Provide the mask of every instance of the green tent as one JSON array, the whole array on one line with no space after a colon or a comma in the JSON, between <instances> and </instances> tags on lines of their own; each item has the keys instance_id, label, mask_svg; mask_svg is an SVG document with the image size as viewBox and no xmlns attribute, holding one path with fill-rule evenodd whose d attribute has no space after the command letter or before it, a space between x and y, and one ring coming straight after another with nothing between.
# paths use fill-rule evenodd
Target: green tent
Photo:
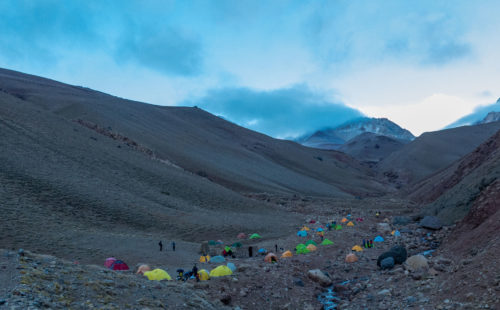
<instances>
[{"instance_id":1,"label":"green tent","mask_svg":"<svg viewBox=\"0 0 500 310\"><path fill-rule=\"evenodd\" d=\"M328 239L324 239L322 243L320 244L323 245L333 245L333 242Z\"/></svg>"},{"instance_id":2,"label":"green tent","mask_svg":"<svg viewBox=\"0 0 500 310\"><path fill-rule=\"evenodd\" d=\"M312 240L308 240L305 244L307 247L307 245L312 244L316 246L317 246L317 243L316 242Z\"/></svg>"},{"instance_id":3,"label":"green tent","mask_svg":"<svg viewBox=\"0 0 500 310\"><path fill-rule=\"evenodd\" d=\"M295 249L298 250L302 248L306 248L307 246L306 245L301 243L302 244L298 244Z\"/></svg>"},{"instance_id":4,"label":"green tent","mask_svg":"<svg viewBox=\"0 0 500 310\"><path fill-rule=\"evenodd\" d=\"M233 244L232 243L232 247L237 248L241 248L242 247L242 243L241 242L237 242Z\"/></svg>"},{"instance_id":5,"label":"green tent","mask_svg":"<svg viewBox=\"0 0 500 310\"><path fill-rule=\"evenodd\" d=\"M255 239L262 238L259 234L255 233L251 235L249 239Z\"/></svg>"},{"instance_id":6,"label":"green tent","mask_svg":"<svg viewBox=\"0 0 500 310\"><path fill-rule=\"evenodd\" d=\"M335 227L335 230L342 230L342 226L339 224L338 223Z\"/></svg>"},{"instance_id":7,"label":"green tent","mask_svg":"<svg viewBox=\"0 0 500 310\"><path fill-rule=\"evenodd\" d=\"M299 254L306 254L310 252L309 248L308 250L307 247L299 247L301 248L296 249L296 253Z\"/></svg>"}]
</instances>

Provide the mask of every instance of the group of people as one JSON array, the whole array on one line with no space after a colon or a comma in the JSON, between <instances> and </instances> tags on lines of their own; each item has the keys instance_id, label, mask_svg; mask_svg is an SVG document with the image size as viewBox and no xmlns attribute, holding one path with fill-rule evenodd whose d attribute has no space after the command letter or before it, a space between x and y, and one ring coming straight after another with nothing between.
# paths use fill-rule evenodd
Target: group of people
<instances>
[{"instance_id":1,"label":"group of people","mask_svg":"<svg viewBox=\"0 0 500 310\"><path fill-rule=\"evenodd\" d=\"M184 270L182 269L177 269L177 274L178 272L177 279L179 281L186 281L193 276L195 277L196 281L197 282L201 281L200 280L198 272L198 268L196 264L195 263L191 271L184 272Z\"/></svg>"},{"instance_id":2,"label":"group of people","mask_svg":"<svg viewBox=\"0 0 500 310\"><path fill-rule=\"evenodd\" d=\"M161 240L160 240L158 244L159 246L159 251L161 252L163 249L163 244ZM171 245L172 247L172 251L175 251L176 247L175 241L172 241Z\"/></svg>"}]
</instances>

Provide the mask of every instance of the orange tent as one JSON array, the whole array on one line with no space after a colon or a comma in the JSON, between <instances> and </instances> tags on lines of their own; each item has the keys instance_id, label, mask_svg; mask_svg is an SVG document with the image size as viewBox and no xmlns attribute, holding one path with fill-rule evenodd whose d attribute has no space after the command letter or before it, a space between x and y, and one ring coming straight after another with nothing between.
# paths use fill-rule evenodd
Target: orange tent
<instances>
[{"instance_id":1,"label":"orange tent","mask_svg":"<svg viewBox=\"0 0 500 310\"><path fill-rule=\"evenodd\" d=\"M341 221L341 223L345 223L348 222L348 219L344 217Z\"/></svg>"},{"instance_id":2,"label":"orange tent","mask_svg":"<svg viewBox=\"0 0 500 310\"><path fill-rule=\"evenodd\" d=\"M278 261L278 257L273 253L269 253L265 256L264 261L269 263L276 262Z\"/></svg>"},{"instance_id":3,"label":"orange tent","mask_svg":"<svg viewBox=\"0 0 500 310\"><path fill-rule=\"evenodd\" d=\"M313 244L309 244L306 248L310 251L316 251L317 249L317 247Z\"/></svg>"},{"instance_id":4,"label":"orange tent","mask_svg":"<svg viewBox=\"0 0 500 310\"><path fill-rule=\"evenodd\" d=\"M355 254L351 253L347 255L345 259L345 262L349 263L353 263L357 261L358 261L358 257Z\"/></svg>"},{"instance_id":5,"label":"orange tent","mask_svg":"<svg viewBox=\"0 0 500 310\"><path fill-rule=\"evenodd\" d=\"M151 268L147 265L140 265L137 270L136 274L144 274L144 272L151 271Z\"/></svg>"},{"instance_id":6,"label":"orange tent","mask_svg":"<svg viewBox=\"0 0 500 310\"><path fill-rule=\"evenodd\" d=\"M293 255L291 251L288 250L284 252L281 256L281 258L285 258L292 257Z\"/></svg>"},{"instance_id":7,"label":"orange tent","mask_svg":"<svg viewBox=\"0 0 500 310\"><path fill-rule=\"evenodd\" d=\"M310 231L310 229L306 226L304 226L300 229L306 231Z\"/></svg>"}]
</instances>

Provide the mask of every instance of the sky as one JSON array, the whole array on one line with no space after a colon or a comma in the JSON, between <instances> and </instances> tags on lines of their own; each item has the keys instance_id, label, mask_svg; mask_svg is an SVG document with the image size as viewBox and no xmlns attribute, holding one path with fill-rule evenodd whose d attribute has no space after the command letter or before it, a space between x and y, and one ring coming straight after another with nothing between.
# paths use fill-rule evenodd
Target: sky
<instances>
[{"instance_id":1,"label":"sky","mask_svg":"<svg viewBox=\"0 0 500 310\"><path fill-rule=\"evenodd\" d=\"M386 117L417 135L427 131L438 130L472 113L479 113L495 102L500 95L500 64L498 60L500 19L496 17L500 9L500 0L464 1L421 0L417 1L337 0L324 1L192 0L171 1L167 0L114 1L0 0L0 67L42 76L71 84L85 86L121 97L159 105L180 105L197 106L238 124L278 138L296 137L323 127L332 127L362 115L373 117Z\"/></svg>"}]
</instances>

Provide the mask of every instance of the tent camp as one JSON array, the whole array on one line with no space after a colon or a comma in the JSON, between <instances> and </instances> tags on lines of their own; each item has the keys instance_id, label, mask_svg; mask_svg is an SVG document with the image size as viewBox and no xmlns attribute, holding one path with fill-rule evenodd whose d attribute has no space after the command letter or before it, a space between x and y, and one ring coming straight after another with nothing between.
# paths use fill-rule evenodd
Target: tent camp
<instances>
[{"instance_id":1,"label":"tent camp","mask_svg":"<svg viewBox=\"0 0 500 310\"><path fill-rule=\"evenodd\" d=\"M269 263L276 262L278 261L278 257L273 253L270 253L265 256L264 261Z\"/></svg>"},{"instance_id":2,"label":"tent camp","mask_svg":"<svg viewBox=\"0 0 500 310\"><path fill-rule=\"evenodd\" d=\"M333 242L328 239L324 239L321 243L321 245L333 245Z\"/></svg>"},{"instance_id":3,"label":"tent camp","mask_svg":"<svg viewBox=\"0 0 500 310\"><path fill-rule=\"evenodd\" d=\"M237 236L237 238L242 239L246 239L247 237L248 236L244 233L239 233Z\"/></svg>"},{"instance_id":4,"label":"tent camp","mask_svg":"<svg viewBox=\"0 0 500 310\"><path fill-rule=\"evenodd\" d=\"M354 225L355 224L351 221L350 220L347 224L348 227L353 227Z\"/></svg>"},{"instance_id":5,"label":"tent camp","mask_svg":"<svg viewBox=\"0 0 500 310\"><path fill-rule=\"evenodd\" d=\"M171 276L164 270L160 269L155 269L153 270L144 272L144 276L145 276L150 280L160 281L163 280L168 280L168 281L172 280Z\"/></svg>"},{"instance_id":6,"label":"tent camp","mask_svg":"<svg viewBox=\"0 0 500 310\"><path fill-rule=\"evenodd\" d=\"M352 247L352 250L358 252L364 251L363 250L363 248L361 246L357 245L356 245Z\"/></svg>"},{"instance_id":7,"label":"tent camp","mask_svg":"<svg viewBox=\"0 0 500 310\"><path fill-rule=\"evenodd\" d=\"M215 263L220 263L225 262L225 258L222 256L212 256L214 257L210 258L210 262Z\"/></svg>"},{"instance_id":8,"label":"tent camp","mask_svg":"<svg viewBox=\"0 0 500 310\"><path fill-rule=\"evenodd\" d=\"M307 231L303 230L297 232L297 236L302 237L306 237L307 235Z\"/></svg>"},{"instance_id":9,"label":"tent camp","mask_svg":"<svg viewBox=\"0 0 500 310\"><path fill-rule=\"evenodd\" d=\"M353 263L357 261L358 261L358 257L355 254L351 253L346 255L345 262L349 263Z\"/></svg>"},{"instance_id":10,"label":"tent camp","mask_svg":"<svg viewBox=\"0 0 500 310\"><path fill-rule=\"evenodd\" d=\"M312 251L316 251L317 249L317 248L314 244L310 244L306 246L307 250Z\"/></svg>"},{"instance_id":11,"label":"tent camp","mask_svg":"<svg viewBox=\"0 0 500 310\"><path fill-rule=\"evenodd\" d=\"M304 244L307 246L311 244L315 245L316 247L317 245L317 243L313 240L309 240Z\"/></svg>"},{"instance_id":12,"label":"tent camp","mask_svg":"<svg viewBox=\"0 0 500 310\"><path fill-rule=\"evenodd\" d=\"M210 277L208 271L204 269L202 269L198 271L198 275L200 280L203 281L209 280Z\"/></svg>"},{"instance_id":13,"label":"tent camp","mask_svg":"<svg viewBox=\"0 0 500 310\"><path fill-rule=\"evenodd\" d=\"M251 235L250 238L251 239L257 239L262 238L259 234L255 233Z\"/></svg>"},{"instance_id":14,"label":"tent camp","mask_svg":"<svg viewBox=\"0 0 500 310\"><path fill-rule=\"evenodd\" d=\"M151 271L150 267L147 265L144 264L139 266L137 271L136 274L144 274L144 272Z\"/></svg>"},{"instance_id":15,"label":"tent camp","mask_svg":"<svg viewBox=\"0 0 500 310\"><path fill-rule=\"evenodd\" d=\"M288 250L284 252L281 256L281 258L285 258L292 257L293 255L291 251Z\"/></svg>"},{"instance_id":16,"label":"tent camp","mask_svg":"<svg viewBox=\"0 0 500 310\"><path fill-rule=\"evenodd\" d=\"M383 242L384 240L384 238L380 236L376 236L373 241L376 242Z\"/></svg>"},{"instance_id":17,"label":"tent camp","mask_svg":"<svg viewBox=\"0 0 500 310\"><path fill-rule=\"evenodd\" d=\"M230 268L224 265L221 265L211 270L209 276L212 277L218 277L223 276L232 275L233 273Z\"/></svg>"},{"instance_id":18,"label":"tent camp","mask_svg":"<svg viewBox=\"0 0 500 310\"><path fill-rule=\"evenodd\" d=\"M210 260L210 256L208 255L204 255L206 256L200 256L199 261L201 263L209 262Z\"/></svg>"}]
</instances>

